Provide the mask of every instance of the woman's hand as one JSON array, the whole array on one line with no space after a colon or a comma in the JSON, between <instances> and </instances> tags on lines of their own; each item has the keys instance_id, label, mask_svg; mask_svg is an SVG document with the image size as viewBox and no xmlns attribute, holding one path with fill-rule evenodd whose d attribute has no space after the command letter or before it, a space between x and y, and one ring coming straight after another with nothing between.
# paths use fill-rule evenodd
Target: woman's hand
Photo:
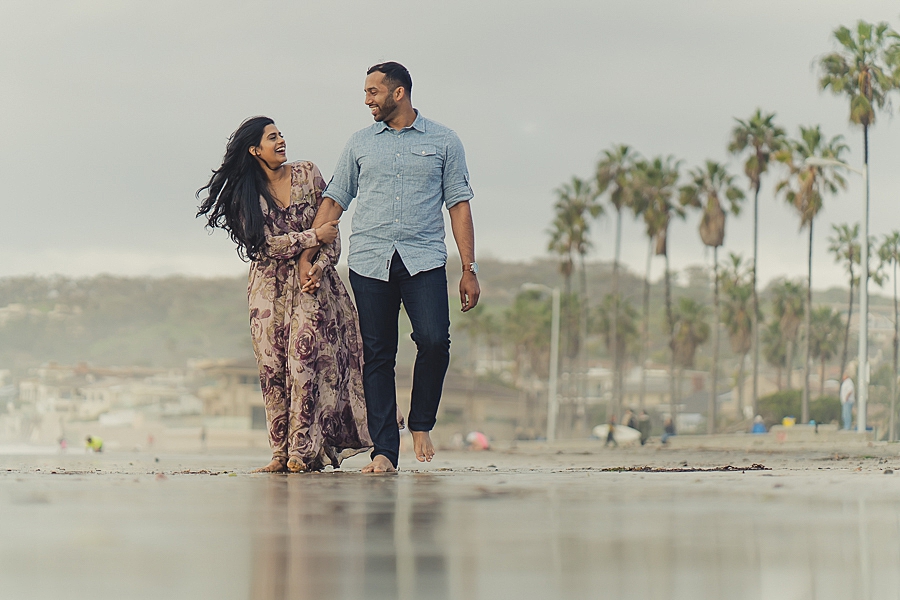
<instances>
[{"instance_id":1,"label":"woman's hand","mask_svg":"<svg viewBox=\"0 0 900 600\"><path fill-rule=\"evenodd\" d=\"M314 230L318 240L322 244L330 244L335 240L339 233L338 228L339 220L334 220L324 224Z\"/></svg>"},{"instance_id":2,"label":"woman's hand","mask_svg":"<svg viewBox=\"0 0 900 600\"><path fill-rule=\"evenodd\" d=\"M314 263L307 273L308 279L300 290L305 293L314 293L319 288L323 273L322 266L318 263Z\"/></svg>"}]
</instances>

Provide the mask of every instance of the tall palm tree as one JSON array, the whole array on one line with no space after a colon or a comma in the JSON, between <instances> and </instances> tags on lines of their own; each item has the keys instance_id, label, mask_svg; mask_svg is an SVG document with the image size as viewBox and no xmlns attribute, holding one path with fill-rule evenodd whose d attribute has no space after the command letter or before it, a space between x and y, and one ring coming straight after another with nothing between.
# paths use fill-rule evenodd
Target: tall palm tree
<instances>
[{"instance_id":1,"label":"tall palm tree","mask_svg":"<svg viewBox=\"0 0 900 600\"><path fill-rule=\"evenodd\" d=\"M613 269L613 296L619 298L619 268L621 248L622 211L633 204L631 190L635 162L639 159L637 153L627 145L617 145L603 152L596 168L596 187L598 194L608 193L609 200L616 211L616 232ZM609 351L614 358L614 377L613 398L614 412L618 414L622 401L621 377L622 366L619 360L620 353L616 346L619 338L617 333L618 323L618 303L614 303L611 318L611 332L610 339L613 344Z\"/></svg>"},{"instance_id":2,"label":"tall palm tree","mask_svg":"<svg viewBox=\"0 0 900 600\"><path fill-rule=\"evenodd\" d=\"M894 321L893 352L893 373L891 395L891 408L889 428L889 441L895 441L896 437L895 419L897 395L898 367L898 350L900 350L900 310L898 310L898 285L897 281L898 269L898 263L900 263L900 232L896 230L884 236L882 244L879 249L879 255L882 265L892 268L893 295Z\"/></svg>"},{"instance_id":3,"label":"tall palm tree","mask_svg":"<svg viewBox=\"0 0 900 600\"><path fill-rule=\"evenodd\" d=\"M740 357L737 379L738 399L738 413L743 416L744 406L744 373L746 357L752 347L753 320L751 315L753 306L752 297L752 267L749 274L745 268L741 257L732 253L729 257L729 262L723 265L722 284L725 300L722 309L722 318L727 330L732 351Z\"/></svg>"},{"instance_id":4,"label":"tall palm tree","mask_svg":"<svg viewBox=\"0 0 900 600\"><path fill-rule=\"evenodd\" d=\"M713 248L714 294L714 318L712 378L708 408L707 433L715 433L718 372L719 334L720 313L719 296L718 247L723 244L725 235L726 212L722 201L728 200L730 213L737 215L740 211L740 202L744 197L743 192L734 185L734 176L730 175L724 166L714 161L707 160L704 167L697 167L689 173L690 182L680 189L680 205L704 209L700 224L700 236L705 246Z\"/></svg>"},{"instance_id":5,"label":"tall palm tree","mask_svg":"<svg viewBox=\"0 0 900 600\"><path fill-rule=\"evenodd\" d=\"M844 375L848 358L848 347L854 296L854 288L858 280L857 276L854 272L854 266L861 263L861 251L859 243L859 224L855 223L852 227L847 224L832 225L833 235L828 238L829 244L829 250L834 256L836 263L843 263L848 274L850 287L848 306L848 312L845 327L840 367L840 378Z\"/></svg>"},{"instance_id":6,"label":"tall palm tree","mask_svg":"<svg viewBox=\"0 0 900 600\"><path fill-rule=\"evenodd\" d=\"M574 267L574 260L578 258L579 274L579 290L577 302L578 312L578 333L569 332L571 357L576 359L578 365L580 389L578 394L583 400L585 380L583 376L586 370L584 350L584 342L587 335L587 285L585 263L585 257L592 246L590 239L590 228L592 221L604 213L604 207L597 200L598 196L591 182L573 176L570 182L563 185L556 189L557 200L554 206L555 218L552 225L549 249L562 257L561 266L564 276L568 270L566 283L568 295L571 293L570 277Z\"/></svg>"},{"instance_id":7,"label":"tall palm tree","mask_svg":"<svg viewBox=\"0 0 900 600\"><path fill-rule=\"evenodd\" d=\"M875 123L877 110L890 109L889 93L900 86L900 80L891 69L900 69L900 37L886 21L874 24L859 20L855 32L844 26L834 29L833 36L838 43L838 50L820 57L818 63L821 74L818 84L821 90L830 90L833 94L847 96L850 101L850 122L863 126L864 162L867 170L869 163L869 128Z\"/></svg>"},{"instance_id":8,"label":"tall palm tree","mask_svg":"<svg viewBox=\"0 0 900 600\"><path fill-rule=\"evenodd\" d=\"M645 222L654 233L654 253L665 257L665 295L666 319L670 348L670 391L673 422L677 403L675 379L675 355L673 339L675 324L672 304L671 287L671 274L667 244L669 226L674 218L684 218L686 211L674 201L680 171L681 163L672 156L657 157L650 161L642 160L637 163L634 174L634 188L635 202L642 207Z\"/></svg>"},{"instance_id":9,"label":"tall palm tree","mask_svg":"<svg viewBox=\"0 0 900 600\"><path fill-rule=\"evenodd\" d=\"M752 396L754 414L758 414L759 331L759 305L757 287L759 194L761 186L762 175L767 172L769 163L773 154L782 148L785 138L785 131L774 123L775 113L764 113L758 108L755 113L747 120L734 119L738 122L733 129L728 149L732 154L739 155L749 150L744 169L749 179L754 198L753 209L753 258L751 267L752 289L752 345L753 349Z\"/></svg>"},{"instance_id":10,"label":"tall palm tree","mask_svg":"<svg viewBox=\"0 0 900 600\"><path fill-rule=\"evenodd\" d=\"M789 172L788 176L777 184L776 191L784 194L785 199L798 211L800 218L800 229L808 227L808 270L805 313L805 346L803 391L801 409L801 420L805 423L809 420L810 324L812 309L811 287L814 219L822 207L825 193L835 194L838 190L846 187L846 182L833 166L815 166L807 164L807 160L813 158L840 161L847 148L840 135L827 140L818 125L813 127L800 127L800 139L792 141L775 155L779 161L787 165Z\"/></svg>"},{"instance_id":11,"label":"tall palm tree","mask_svg":"<svg viewBox=\"0 0 900 600\"><path fill-rule=\"evenodd\" d=\"M706 306L690 298L681 297L673 315L674 321L673 334L671 343L675 364L679 371L679 389L684 369L693 368L697 348L708 340L710 332L710 325L706 320L709 314ZM676 408L673 401L672 408L673 422L676 412Z\"/></svg>"},{"instance_id":12,"label":"tall palm tree","mask_svg":"<svg viewBox=\"0 0 900 600\"><path fill-rule=\"evenodd\" d=\"M792 374L796 342L804 314L804 292L802 284L787 280L783 280L774 286L773 293L773 313L779 322L779 326L785 350L785 364L787 371L786 385L788 389L792 389Z\"/></svg>"},{"instance_id":13,"label":"tall palm tree","mask_svg":"<svg viewBox=\"0 0 900 600\"><path fill-rule=\"evenodd\" d=\"M841 333L843 325L839 314L830 307L824 306L815 308L812 312L809 336L810 352L812 357L820 362L820 377L819 396L824 395L824 388L826 363L837 355L840 345Z\"/></svg>"},{"instance_id":14,"label":"tall palm tree","mask_svg":"<svg viewBox=\"0 0 900 600\"><path fill-rule=\"evenodd\" d=\"M597 325L599 333L603 336L607 348L610 353L618 353L613 355L616 364L624 365L626 360L639 354L638 347L639 334L637 326L638 315L637 311L629 301L618 295L607 294L597 309ZM615 384L621 389L621 380ZM614 375L620 376L621 370ZM613 335L619 338L614 340Z\"/></svg>"},{"instance_id":15,"label":"tall palm tree","mask_svg":"<svg viewBox=\"0 0 900 600\"><path fill-rule=\"evenodd\" d=\"M762 344L761 348L764 357L768 364L776 369L777 376L776 381L778 391L783 390L783 371L787 363L787 350L784 337L781 331L781 326L780 319L775 318L771 321L767 327L763 330L761 338Z\"/></svg>"}]
</instances>

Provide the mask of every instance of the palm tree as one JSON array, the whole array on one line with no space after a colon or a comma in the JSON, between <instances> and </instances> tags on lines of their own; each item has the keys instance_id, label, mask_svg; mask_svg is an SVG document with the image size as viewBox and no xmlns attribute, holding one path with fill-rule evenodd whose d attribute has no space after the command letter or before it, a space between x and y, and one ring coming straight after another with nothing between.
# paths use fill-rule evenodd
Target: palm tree
<instances>
[{"instance_id":1,"label":"palm tree","mask_svg":"<svg viewBox=\"0 0 900 600\"><path fill-rule=\"evenodd\" d=\"M720 314L719 305L718 247L724 243L726 214L722 204L723 199L728 199L730 212L736 216L740 210L740 202L744 197L743 192L734 185L734 176L729 174L724 166L714 161L706 160L705 168L699 167L689 172L690 182L680 189L680 203L684 206L704 209L700 225L700 236L705 246L713 248L714 294L714 326L712 378L708 408L707 433L711 434L715 432L718 373L719 333Z\"/></svg>"},{"instance_id":2,"label":"palm tree","mask_svg":"<svg viewBox=\"0 0 900 600\"><path fill-rule=\"evenodd\" d=\"M775 113L764 114L759 109L747 120L734 119L738 122L733 129L728 149L733 154L738 155L749 149L748 155L744 168L754 194L753 215L753 254L751 278L752 282L752 309L751 313L752 325L753 368L753 382L752 397L754 414L758 414L759 325L759 305L757 287L758 241L758 209L762 175L766 172L771 158L784 145L785 131L774 123Z\"/></svg>"},{"instance_id":3,"label":"palm tree","mask_svg":"<svg viewBox=\"0 0 900 600\"><path fill-rule=\"evenodd\" d=\"M891 395L891 408L889 428L889 441L895 441L896 437L895 421L897 393L898 369L898 349L900 349L900 311L898 311L898 288L897 281L898 263L900 263L900 231L895 231L885 235L879 251L879 255L882 265L892 267L894 322L893 351L893 373Z\"/></svg>"},{"instance_id":4,"label":"palm tree","mask_svg":"<svg viewBox=\"0 0 900 600\"><path fill-rule=\"evenodd\" d=\"M670 391L673 421L675 417L676 394L675 377L675 356L673 342L675 324L671 296L671 273L667 245L668 228L674 218L684 218L685 210L673 201L680 173L681 162L672 157L655 157L652 161L641 160L636 165L633 182L633 190L636 205L641 208L648 232L653 231L654 253L665 257L665 295L666 317L670 346L672 350L670 356ZM645 323L649 318L649 308L645 312ZM645 299L645 307L650 305Z\"/></svg>"},{"instance_id":5,"label":"palm tree","mask_svg":"<svg viewBox=\"0 0 900 600\"><path fill-rule=\"evenodd\" d=\"M596 182L598 194L608 193L610 202L616 211L616 232L613 269L613 297L619 297L619 267L621 248L622 210L633 204L631 190L633 172L638 155L628 145L617 145L604 152L596 167ZM611 340L613 345L609 350L614 359L614 376L613 399L614 412L618 413L622 402L621 375L622 365L618 362L620 354L616 346L619 338L617 334L618 320L618 303L614 303L611 321Z\"/></svg>"},{"instance_id":6,"label":"palm tree","mask_svg":"<svg viewBox=\"0 0 900 600\"><path fill-rule=\"evenodd\" d=\"M751 313L753 308L752 295L752 267L749 274L742 263L742 258L732 253L729 257L730 262L723 265L722 284L725 300L722 309L722 318L727 330L732 351L740 357L737 379L738 399L738 413L743 416L744 404L744 372L746 356L752 347L753 318Z\"/></svg>"},{"instance_id":7,"label":"palm tree","mask_svg":"<svg viewBox=\"0 0 900 600\"><path fill-rule=\"evenodd\" d=\"M624 365L627 357L634 357L638 348L639 333L637 328L638 312L628 300L624 300L618 295L607 294L597 310L598 319L597 324L599 333L603 336L607 349L614 357L615 364ZM621 373L622 369L613 375L621 379L613 383L615 388L622 389ZM612 410L618 410L618 404ZM617 339L612 338L617 335Z\"/></svg>"},{"instance_id":8,"label":"palm tree","mask_svg":"<svg viewBox=\"0 0 900 600\"><path fill-rule=\"evenodd\" d=\"M842 141L842 136L836 136L829 140L824 137L819 126L812 127L800 127L800 139L791 141L787 146L776 154L778 160L786 164L789 171L788 176L777 184L776 191L784 194L786 200L798 211L800 218L800 229L808 227L808 271L805 316L805 337L804 378L801 411L801 420L805 423L809 420L810 324L812 309L811 287L814 219L822 207L825 193L835 194L840 189L846 187L846 183L842 176L838 174L833 166L816 166L807 164L807 160L813 158L840 161L847 147Z\"/></svg>"},{"instance_id":9,"label":"palm tree","mask_svg":"<svg viewBox=\"0 0 900 600\"><path fill-rule=\"evenodd\" d=\"M768 364L776 369L777 377L776 382L779 392L783 389L782 380L783 382L782 374L787 362L787 351L784 337L781 331L781 324L779 319L773 319L763 331L761 337L762 345L761 347L763 355Z\"/></svg>"},{"instance_id":10,"label":"palm tree","mask_svg":"<svg viewBox=\"0 0 900 600\"><path fill-rule=\"evenodd\" d=\"M783 279L773 288L773 313L779 321L779 328L785 349L785 365L787 369L787 388L792 390L792 375L795 346L799 331L800 325L804 315L804 296L802 284Z\"/></svg>"},{"instance_id":11,"label":"palm tree","mask_svg":"<svg viewBox=\"0 0 900 600\"><path fill-rule=\"evenodd\" d=\"M840 377L843 377L848 357L848 346L853 306L854 288L858 279L854 272L854 265L859 265L861 261L859 239L859 223L851 227L847 224L831 225L834 235L829 237L829 251L834 255L836 263L843 263L849 276L850 287L847 317L841 357Z\"/></svg>"},{"instance_id":12,"label":"palm tree","mask_svg":"<svg viewBox=\"0 0 900 600\"><path fill-rule=\"evenodd\" d=\"M826 363L837 355L840 344L842 325L840 315L830 307L816 307L812 312L811 321L811 328L809 332L809 341L811 357L820 361L820 378L819 395L824 396L824 388Z\"/></svg>"},{"instance_id":13,"label":"palm tree","mask_svg":"<svg viewBox=\"0 0 900 600\"><path fill-rule=\"evenodd\" d=\"M671 344L675 364L679 370L679 382L681 381L684 369L693 367L697 348L708 340L710 332L710 327L706 320L708 313L706 306L690 298L682 297L673 315L674 319L673 333ZM676 413L676 406L673 399L671 408L673 419ZM712 414L707 418L713 418Z\"/></svg>"},{"instance_id":14,"label":"palm tree","mask_svg":"<svg viewBox=\"0 0 900 600\"><path fill-rule=\"evenodd\" d=\"M850 122L863 126L864 162L867 171L869 163L868 133L876 118L876 110L890 109L888 94L900 85L900 79L891 72L892 67L900 71L900 37L886 22L874 24L859 20L855 32L844 26L835 29L833 35L839 46L838 50L821 57L818 62L821 75L818 83L821 90L830 89L833 94L847 96L850 101Z\"/></svg>"}]
</instances>

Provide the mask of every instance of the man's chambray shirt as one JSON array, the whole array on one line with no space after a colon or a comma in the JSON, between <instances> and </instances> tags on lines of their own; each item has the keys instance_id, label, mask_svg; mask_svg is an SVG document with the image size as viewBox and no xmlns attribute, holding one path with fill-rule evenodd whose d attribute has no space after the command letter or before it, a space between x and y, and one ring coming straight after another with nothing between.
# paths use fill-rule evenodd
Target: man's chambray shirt
<instances>
[{"instance_id":1,"label":"man's chambray shirt","mask_svg":"<svg viewBox=\"0 0 900 600\"><path fill-rule=\"evenodd\" d=\"M447 257L442 209L473 198L462 144L455 132L440 124L422 117L417 110L417 117L411 126L396 132L381 121L357 132L350 138L338 162L333 176L324 193L346 210L355 197L357 204L353 217L348 262L351 269L360 275L385 281L389 279L390 261L396 249L411 275L445 265Z\"/></svg>"}]
</instances>

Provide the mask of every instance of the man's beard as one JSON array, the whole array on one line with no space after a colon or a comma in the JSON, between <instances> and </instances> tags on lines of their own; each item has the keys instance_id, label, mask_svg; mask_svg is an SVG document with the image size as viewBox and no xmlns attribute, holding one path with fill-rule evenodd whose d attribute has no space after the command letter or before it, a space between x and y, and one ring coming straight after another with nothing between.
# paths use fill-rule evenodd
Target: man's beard
<instances>
[{"instance_id":1,"label":"man's beard","mask_svg":"<svg viewBox=\"0 0 900 600\"><path fill-rule=\"evenodd\" d=\"M388 96L383 105L379 106L378 116L374 117L376 122L382 122L390 119L397 108L397 105L392 96Z\"/></svg>"}]
</instances>

